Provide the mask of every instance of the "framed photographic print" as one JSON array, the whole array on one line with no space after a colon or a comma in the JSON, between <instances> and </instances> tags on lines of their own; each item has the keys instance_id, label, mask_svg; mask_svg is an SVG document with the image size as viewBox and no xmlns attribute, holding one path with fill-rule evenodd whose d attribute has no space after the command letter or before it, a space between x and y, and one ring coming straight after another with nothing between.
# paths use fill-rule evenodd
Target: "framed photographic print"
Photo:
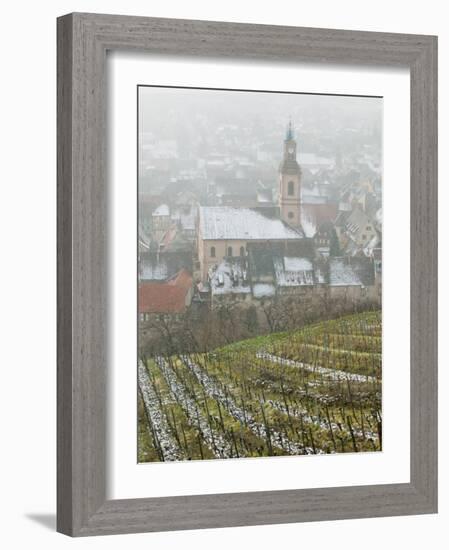
<instances>
[{"instance_id":1,"label":"framed photographic print","mask_svg":"<svg viewBox=\"0 0 449 550\"><path fill-rule=\"evenodd\" d=\"M436 298L437 68L436 37L71 13L58 22L58 530L73 536L295 522L437 512Z\"/></svg>"}]
</instances>

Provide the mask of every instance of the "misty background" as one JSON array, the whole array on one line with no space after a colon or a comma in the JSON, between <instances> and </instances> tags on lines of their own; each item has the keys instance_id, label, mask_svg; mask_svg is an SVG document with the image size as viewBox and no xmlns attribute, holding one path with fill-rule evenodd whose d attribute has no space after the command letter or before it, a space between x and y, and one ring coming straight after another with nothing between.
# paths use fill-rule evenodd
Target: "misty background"
<instances>
[{"instance_id":1,"label":"misty background","mask_svg":"<svg viewBox=\"0 0 449 550\"><path fill-rule=\"evenodd\" d=\"M140 191L151 192L149 185L153 184L153 193L161 189L161 183L156 175L159 163L166 167L163 161L170 159L174 162L168 166L171 178L179 176L177 168L194 170L206 167L208 160L232 158L254 163L257 174L263 181L276 183L278 163L281 159L283 143L287 124L291 120L298 145L299 163L307 169L307 164L326 166L344 161L348 168L358 168L366 162L380 171L381 161L382 117L382 99L375 97L359 97L263 92L146 87L140 86L139 91L139 159ZM188 162L183 166L178 166L181 161Z\"/></svg>"}]
</instances>

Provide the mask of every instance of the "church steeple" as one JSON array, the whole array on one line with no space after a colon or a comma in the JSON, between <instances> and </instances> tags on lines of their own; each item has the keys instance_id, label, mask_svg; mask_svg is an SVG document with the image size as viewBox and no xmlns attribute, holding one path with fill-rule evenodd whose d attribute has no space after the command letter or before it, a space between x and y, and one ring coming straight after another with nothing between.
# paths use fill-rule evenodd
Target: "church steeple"
<instances>
[{"instance_id":1,"label":"church steeple","mask_svg":"<svg viewBox=\"0 0 449 550\"><path fill-rule=\"evenodd\" d=\"M294 139L293 128L291 118L287 127L286 137L285 141L291 141Z\"/></svg>"},{"instance_id":2,"label":"church steeple","mask_svg":"<svg viewBox=\"0 0 449 550\"><path fill-rule=\"evenodd\" d=\"M286 173L297 173L300 169L296 159L297 151L297 146L296 141L294 137L294 133L293 126L290 119L286 132L286 136L284 142L283 161L281 165L281 172Z\"/></svg>"},{"instance_id":3,"label":"church steeple","mask_svg":"<svg viewBox=\"0 0 449 550\"><path fill-rule=\"evenodd\" d=\"M297 161L297 144L295 139L292 121L290 120L287 127L284 143L283 159L280 165L279 194L279 204L281 219L293 226L300 226L301 169Z\"/></svg>"}]
</instances>

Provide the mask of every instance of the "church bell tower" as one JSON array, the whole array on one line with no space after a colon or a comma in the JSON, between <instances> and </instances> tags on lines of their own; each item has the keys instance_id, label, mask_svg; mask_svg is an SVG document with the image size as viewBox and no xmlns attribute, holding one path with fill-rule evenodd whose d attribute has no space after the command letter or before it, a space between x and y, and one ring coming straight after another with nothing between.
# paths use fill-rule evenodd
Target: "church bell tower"
<instances>
[{"instance_id":1,"label":"church bell tower","mask_svg":"<svg viewBox=\"0 0 449 550\"><path fill-rule=\"evenodd\" d=\"M294 227L299 227L301 223L300 216L301 186L301 170L296 158L297 150L297 145L295 140L291 120L288 125L284 144L283 159L280 165L279 186L279 200L280 216L283 221Z\"/></svg>"}]
</instances>

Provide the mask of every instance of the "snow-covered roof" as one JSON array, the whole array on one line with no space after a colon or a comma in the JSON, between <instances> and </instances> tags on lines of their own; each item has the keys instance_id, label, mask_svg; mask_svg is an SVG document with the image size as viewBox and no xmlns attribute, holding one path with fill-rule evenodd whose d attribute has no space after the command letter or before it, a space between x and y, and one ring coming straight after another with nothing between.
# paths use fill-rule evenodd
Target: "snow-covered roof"
<instances>
[{"instance_id":1,"label":"snow-covered roof","mask_svg":"<svg viewBox=\"0 0 449 550\"><path fill-rule=\"evenodd\" d=\"M221 239L232 240L278 240L301 239L303 234L293 229L279 219L265 216L259 212L248 208L216 207L200 207L200 228L203 239L217 240Z\"/></svg>"},{"instance_id":2,"label":"snow-covered roof","mask_svg":"<svg viewBox=\"0 0 449 550\"><path fill-rule=\"evenodd\" d=\"M259 190L257 193L257 202L260 203L271 203L272 201L272 191L270 190Z\"/></svg>"},{"instance_id":3,"label":"snow-covered roof","mask_svg":"<svg viewBox=\"0 0 449 550\"><path fill-rule=\"evenodd\" d=\"M285 271L308 271L313 270L313 266L311 260L307 258L291 257L285 256L284 261Z\"/></svg>"},{"instance_id":4,"label":"snow-covered roof","mask_svg":"<svg viewBox=\"0 0 449 550\"><path fill-rule=\"evenodd\" d=\"M251 292L250 285L248 279L248 271L244 261L240 261L240 259L236 259L235 261L229 260L225 260L217 266L210 269L209 272L209 279L211 290L213 295L235 294L246 294Z\"/></svg>"},{"instance_id":5,"label":"snow-covered roof","mask_svg":"<svg viewBox=\"0 0 449 550\"><path fill-rule=\"evenodd\" d=\"M376 211L375 218L377 223L381 226L382 224L383 216L382 212L382 208L380 208Z\"/></svg>"},{"instance_id":6,"label":"snow-covered roof","mask_svg":"<svg viewBox=\"0 0 449 550\"><path fill-rule=\"evenodd\" d=\"M172 220L180 222L182 229L189 230L195 230L196 226L197 208L192 205L187 212L183 208L172 211L171 218Z\"/></svg>"},{"instance_id":7,"label":"snow-covered roof","mask_svg":"<svg viewBox=\"0 0 449 550\"><path fill-rule=\"evenodd\" d=\"M150 247L150 242L147 241L143 238L139 236L139 251L149 251Z\"/></svg>"},{"instance_id":8,"label":"snow-covered roof","mask_svg":"<svg viewBox=\"0 0 449 550\"><path fill-rule=\"evenodd\" d=\"M346 202L340 202L338 206L338 210L344 212L349 212L352 210L352 206L350 203Z\"/></svg>"},{"instance_id":9,"label":"snow-covered roof","mask_svg":"<svg viewBox=\"0 0 449 550\"><path fill-rule=\"evenodd\" d=\"M286 257L280 258L278 257L273 259L277 286L297 286L314 285L314 271L312 262L309 258L293 257Z\"/></svg>"},{"instance_id":10,"label":"snow-covered roof","mask_svg":"<svg viewBox=\"0 0 449 550\"><path fill-rule=\"evenodd\" d=\"M317 228L315 220L309 215L305 208L301 207L301 212L300 217L301 221L301 225L306 237L309 238L313 238L317 232Z\"/></svg>"},{"instance_id":11,"label":"snow-covered roof","mask_svg":"<svg viewBox=\"0 0 449 550\"><path fill-rule=\"evenodd\" d=\"M326 166L330 166L334 165L334 160L330 158L321 157L313 153L300 152L298 161L301 166L313 165Z\"/></svg>"},{"instance_id":12,"label":"snow-covered roof","mask_svg":"<svg viewBox=\"0 0 449 550\"><path fill-rule=\"evenodd\" d=\"M168 276L168 266L166 260L163 258L147 258L141 259L139 264L140 272L140 280L156 280L160 281L165 280Z\"/></svg>"},{"instance_id":13,"label":"snow-covered roof","mask_svg":"<svg viewBox=\"0 0 449 550\"><path fill-rule=\"evenodd\" d=\"M152 215L155 216L169 216L170 212L169 210L169 206L166 204L161 204L163 205L159 205L153 212Z\"/></svg>"},{"instance_id":14,"label":"snow-covered roof","mask_svg":"<svg viewBox=\"0 0 449 550\"><path fill-rule=\"evenodd\" d=\"M377 246L379 242L379 238L377 234L375 234L372 238L366 245L363 249L364 254L367 256L371 256L373 252L373 251Z\"/></svg>"},{"instance_id":15,"label":"snow-covered roof","mask_svg":"<svg viewBox=\"0 0 449 550\"><path fill-rule=\"evenodd\" d=\"M361 286L362 283L350 263L344 258L331 258L329 265L329 282L330 286Z\"/></svg>"},{"instance_id":16,"label":"snow-covered roof","mask_svg":"<svg viewBox=\"0 0 449 550\"><path fill-rule=\"evenodd\" d=\"M346 221L346 230L352 234L357 234L357 233L365 231L366 226L373 225L369 218L361 208L357 207L351 212Z\"/></svg>"},{"instance_id":17,"label":"snow-covered roof","mask_svg":"<svg viewBox=\"0 0 449 550\"><path fill-rule=\"evenodd\" d=\"M146 234L143 228L140 225L139 230L139 250L142 251L148 251L150 248L151 243L151 239Z\"/></svg>"},{"instance_id":18,"label":"snow-covered roof","mask_svg":"<svg viewBox=\"0 0 449 550\"><path fill-rule=\"evenodd\" d=\"M253 294L255 298L257 298L270 297L275 295L275 287L273 284L263 283L258 283L253 286Z\"/></svg>"}]
</instances>

